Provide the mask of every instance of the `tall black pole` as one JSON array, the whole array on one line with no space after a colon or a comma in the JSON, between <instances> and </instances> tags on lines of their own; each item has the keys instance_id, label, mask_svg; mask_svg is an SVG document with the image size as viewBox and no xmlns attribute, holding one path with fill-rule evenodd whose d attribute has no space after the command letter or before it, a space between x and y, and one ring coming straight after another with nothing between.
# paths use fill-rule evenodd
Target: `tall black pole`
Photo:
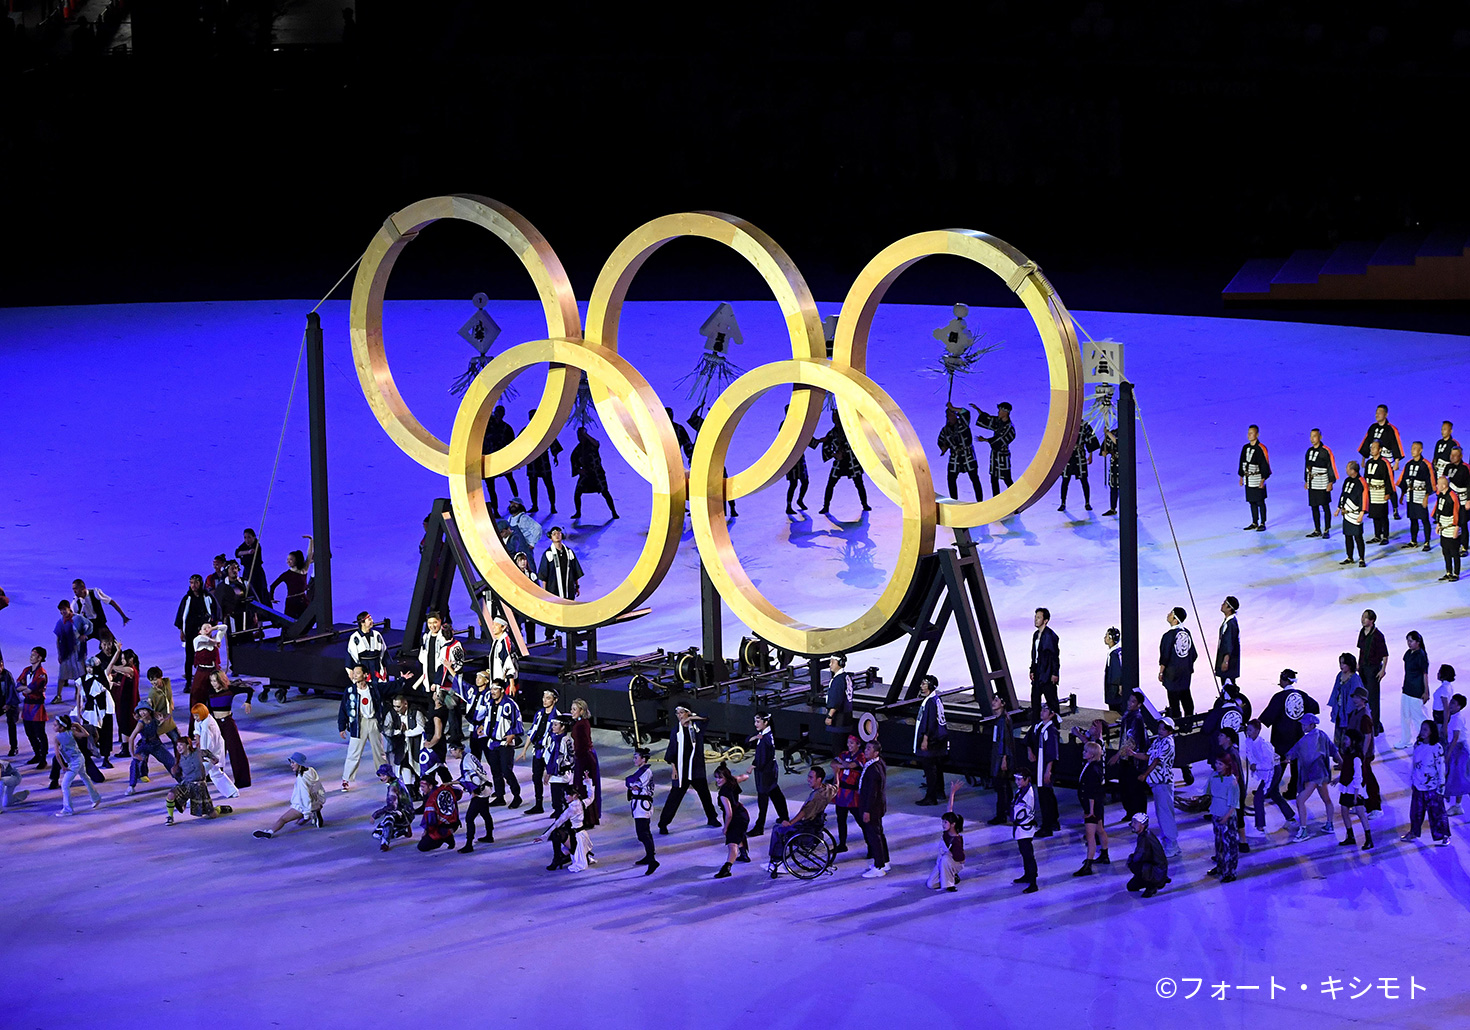
<instances>
[{"instance_id":1,"label":"tall black pole","mask_svg":"<svg viewBox=\"0 0 1470 1030\"><path fill-rule=\"evenodd\" d=\"M725 679L726 673L722 642L722 611L720 598L701 560L700 566L701 580L701 607L703 638L703 657L713 682L719 682Z\"/></svg>"},{"instance_id":2,"label":"tall black pole","mask_svg":"<svg viewBox=\"0 0 1470 1030\"><path fill-rule=\"evenodd\" d=\"M307 315L307 349L314 567L313 603L317 609L317 631L330 631L333 627L330 530L329 522L323 338L319 314L312 312Z\"/></svg>"},{"instance_id":3,"label":"tall black pole","mask_svg":"<svg viewBox=\"0 0 1470 1030\"><path fill-rule=\"evenodd\" d=\"M1118 409L1118 453L1115 459L1120 462L1120 500L1119 504L1120 548L1119 576L1121 617L1123 684L1127 693L1140 687L1139 648L1139 603L1136 415L1133 383L1124 380L1119 384Z\"/></svg>"}]
</instances>

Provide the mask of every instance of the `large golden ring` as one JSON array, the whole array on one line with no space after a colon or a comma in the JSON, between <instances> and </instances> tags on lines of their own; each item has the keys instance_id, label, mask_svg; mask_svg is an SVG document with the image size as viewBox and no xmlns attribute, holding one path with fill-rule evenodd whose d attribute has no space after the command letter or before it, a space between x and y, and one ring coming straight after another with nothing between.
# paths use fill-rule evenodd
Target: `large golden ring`
<instances>
[{"instance_id":1,"label":"large golden ring","mask_svg":"<svg viewBox=\"0 0 1470 1030\"><path fill-rule=\"evenodd\" d=\"M895 614L909 588L921 557L932 552L935 532L935 497L927 459L917 436L898 404L864 374L852 368L837 368L824 361L790 360L766 364L742 375L715 400L696 439L689 475L691 521L704 569L731 611L757 635L777 646L800 654L819 654L855 648L869 639ZM739 562L724 516L727 482L721 471L736 428L748 409L768 390L790 383L796 387L818 409L829 391L873 429L895 468L882 488L902 512L902 537L894 569L878 601L862 615L844 626L829 628L806 625L783 612L759 593ZM750 486L749 493L766 487L783 473L777 472Z\"/></svg>"},{"instance_id":2,"label":"large golden ring","mask_svg":"<svg viewBox=\"0 0 1470 1030\"><path fill-rule=\"evenodd\" d=\"M354 283L350 312L350 332L353 354L362 389L377 419L391 437L410 457L433 472L449 474L449 447L419 422L400 395L387 362L383 338L382 309L386 284L401 251L427 225L443 219L463 220L485 228L511 247L533 279L544 310L549 338L578 338L581 334L576 298L563 267L549 244L527 219L497 200L469 195L433 197L407 206L387 219L365 251ZM534 417L512 442L484 459L483 473L486 478L514 469L539 454L564 426L574 402L579 379L562 368L552 368Z\"/></svg>"},{"instance_id":3,"label":"large golden ring","mask_svg":"<svg viewBox=\"0 0 1470 1030\"><path fill-rule=\"evenodd\" d=\"M630 233L608 258L594 286L588 307L585 335L588 341L617 351L621 311L630 284L643 263L663 245L681 236L695 236L723 243L748 260L772 290L785 318L795 360L825 360L825 342L816 305L801 272L774 240L758 228L734 216L716 212L689 212L656 218ZM748 468L731 476L726 487L727 498L736 501L786 472L798 459L815 430L821 404L812 402L809 391L796 390L780 429L771 446ZM607 386L588 376L592 395L609 440L640 475L650 480L650 463L630 414Z\"/></svg>"},{"instance_id":4,"label":"large golden ring","mask_svg":"<svg viewBox=\"0 0 1470 1030\"><path fill-rule=\"evenodd\" d=\"M637 371L617 353L573 339L549 339L517 345L495 357L470 385L454 423L449 448L449 482L452 507L470 556L497 594L515 610L540 623L573 628L594 626L610 621L644 601L661 582L675 556L682 531L687 483L677 440L655 392ZM506 553L490 516L482 485L483 441L486 423L505 385L524 368L549 361L554 372L565 372L567 367L586 370L590 380L608 383L616 390L643 441L653 441L650 469L654 494L647 539L632 571L613 591L589 602L563 598L529 582Z\"/></svg>"},{"instance_id":5,"label":"large golden ring","mask_svg":"<svg viewBox=\"0 0 1470 1030\"><path fill-rule=\"evenodd\" d=\"M1038 328L1047 358L1051 392L1046 425L1034 458L1009 489L988 499L974 502L943 501L938 504L938 522L947 527L976 527L1025 509L1048 490L1063 470L1076 444L1083 408L1081 354L1070 315L1039 268L1016 248L988 234L966 230L940 230L910 235L888 246L868 263L853 284L839 314L833 357L834 366L865 371L869 332L874 314L889 286L909 266L929 255L951 254L971 260L995 272L1022 301ZM838 393L836 404L855 454L878 488L892 498L894 469L875 449L873 426L855 416L851 405Z\"/></svg>"}]
</instances>

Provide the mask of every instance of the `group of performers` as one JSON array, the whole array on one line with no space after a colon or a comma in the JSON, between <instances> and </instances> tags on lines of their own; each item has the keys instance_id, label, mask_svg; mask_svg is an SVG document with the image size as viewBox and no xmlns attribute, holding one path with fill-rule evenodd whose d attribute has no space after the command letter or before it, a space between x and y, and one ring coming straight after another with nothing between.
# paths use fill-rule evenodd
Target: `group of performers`
<instances>
[{"instance_id":1,"label":"group of performers","mask_svg":"<svg viewBox=\"0 0 1470 1030\"><path fill-rule=\"evenodd\" d=\"M1444 565L1441 581L1457 582L1470 539L1470 473L1451 421L1443 421L1432 451L1426 455L1425 443L1415 440L1406 449L1398 428L1388 420L1388 406L1379 405L1358 449L1362 461L1349 461L1341 479L1334 453L1324 441L1321 429L1312 429L1304 461L1304 485L1315 528L1306 537L1330 539L1333 514L1339 514L1346 555L1340 564L1367 567L1365 544L1390 545L1393 535L1390 518L1400 519L1400 497L1409 521L1410 537L1401 547L1430 550L1434 533L1438 533ZM1252 512L1247 531L1265 532L1267 521L1267 482L1272 473L1268 450L1260 438L1258 425L1250 425L1239 457L1237 474ZM1372 522L1372 537L1367 537L1365 522Z\"/></svg>"}]
</instances>

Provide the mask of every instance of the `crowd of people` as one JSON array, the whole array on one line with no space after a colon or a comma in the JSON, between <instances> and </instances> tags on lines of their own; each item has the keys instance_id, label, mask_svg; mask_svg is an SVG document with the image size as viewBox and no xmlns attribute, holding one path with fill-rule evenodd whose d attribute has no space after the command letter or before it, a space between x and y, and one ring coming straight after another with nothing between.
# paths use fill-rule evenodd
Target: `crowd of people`
<instances>
[{"instance_id":1,"label":"crowd of people","mask_svg":"<svg viewBox=\"0 0 1470 1030\"><path fill-rule=\"evenodd\" d=\"M1071 728L1083 761L1076 787L1082 822L1080 878L1112 864L1107 808L1115 796L1133 836L1128 887L1150 897L1165 886L1180 855L1180 811L1208 816L1213 830L1213 875L1231 883L1245 854L1268 839L1268 813L1275 806L1291 843L1342 830L1341 844L1370 850L1383 799L1374 767L1384 748L1379 695L1391 659L1374 611L1363 611L1355 650L1344 652L1325 704L1332 732L1322 729L1323 704L1284 669L1275 694L1258 714L1240 688L1239 600L1224 598L1213 669L1222 687L1212 708L1196 716L1190 686L1198 651L1183 607L1168 611L1157 675L1169 701L1163 712L1143 692L1121 690L1120 633L1108 630L1103 694L1117 717ZM493 619L486 668L469 676L465 649L445 616L430 612L415 659L395 661L372 615L362 612L343 649L350 685L339 703L336 725L345 749L340 790L353 791L366 753L385 794L370 820L372 838L383 852L416 835L420 852L448 848L466 855L495 842L495 808L519 809L530 794L524 816L548 820L535 839L551 842L550 870L584 871L597 863L593 833L608 822L589 703L544 688L535 707L522 705L518 659L504 618ZM188 680L185 720L170 680L157 665L140 677L138 657L108 627L130 621L117 600L78 579L58 610L52 687L48 647L37 645L17 676L0 664L0 694L9 721L11 758L18 756L17 714L33 751L29 765L51 773L48 789L59 791L58 817L73 815L73 786L84 788L94 808L114 758L128 760L128 796L150 788L151 773L170 778L163 793L165 819L222 817L253 780L232 707L240 694L249 713L256 689L227 675L228 629L251 617L238 601L259 581L258 541L248 536L234 561L220 555L209 578L194 576L176 614ZM630 819L646 876L660 869L655 837L668 834L687 794L693 789L706 825L722 831L717 879L752 861L751 840L768 835L766 873L780 877L788 842L799 832L824 830L833 809L837 855L849 851L849 822L861 832L868 878L885 877L893 868L884 821L889 812L889 773L879 743L858 736L846 656L833 655L826 718L834 743L830 760L806 769L806 796L795 806L785 798L770 712L756 713L745 772L723 759L710 772L702 718L681 704L663 756L669 774L662 806L651 752L636 747L625 782ZM1062 744L1059 642L1045 608L1036 610L1031 654L1032 724L1019 736L1003 698L994 698L987 774L973 778L995 792L992 826L1007 826L1018 850L1024 893L1041 886L1036 843L1061 832L1056 770ZM1446 845L1470 782L1464 695L1456 692L1454 667L1441 663L1434 676L1422 634L1406 635L1399 749L1411 750L1411 799L1404 841L1419 840L1426 817L1434 843ZM956 891L965 867L965 816L955 807L960 780L944 783L947 725L937 679L922 679L911 750L925 774L919 805L943 805L929 887ZM298 749L286 760L294 776L287 804L255 837L272 839L293 826L324 827L327 791L314 764ZM1175 737L1184 725L1207 735L1210 771L1201 793L1181 794ZM310 566L308 551L292 553L282 578L290 602L305 603L311 584L288 577ZM8 809L29 799L8 759L0 773L0 805ZM752 819L741 785L753 780L756 817Z\"/></svg>"},{"instance_id":2,"label":"crowd of people","mask_svg":"<svg viewBox=\"0 0 1470 1030\"><path fill-rule=\"evenodd\" d=\"M1340 478L1336 457L1319 429L1312 428L1304 459L1304 487L1315 528L1306 537L1330 539L1333 514L1339 515L1346 556L1339 564L1367 567L1367 545L1387 546L1394 542L1391 520L1402 519L1400 499L1409 522L1409 538L1400 548L1431 550L1434 533L1438 534L1444 570L1441 581L1458 582L1470 537L1470 471L1450 420L1441 423L1440 434L1427 456L1425 442L1414 439L1406 449L1400 431L1388 418L1388 406L1379 405L1358 449L1361 461L1349 461ZM1261 440L1259 426L1249 425L1236 472L1250 508L1251 521L1244 530L1263 532L1267 529L1267 492L1272 470L1268 449ZM1366 535L1366 523L1372 524L1372 537Z\"/></svg>"}]
</instances>

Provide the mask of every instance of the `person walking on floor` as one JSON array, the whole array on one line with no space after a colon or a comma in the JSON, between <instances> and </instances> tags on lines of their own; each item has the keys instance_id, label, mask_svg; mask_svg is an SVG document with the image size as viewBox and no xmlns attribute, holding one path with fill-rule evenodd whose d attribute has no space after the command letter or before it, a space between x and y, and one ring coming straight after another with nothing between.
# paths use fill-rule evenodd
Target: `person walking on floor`
<instances>
[{"instance_id":1,"label":"person walking on floor","mask_svg":"<svg viewBox=\"0 0 1470 1030\"><path fill-rule=\"evenodd\" d=\"M1360 631L1357 642L1358 652L1358 673L1368 691L1368 705L1374 722L1373 735L1382 734L1380 695L1381 684L1386 675L1389 653L1384 635L1376 626L1376 611L1365 608L1360 620Z\"/></svg>"},{"instance_id":2,"label":"person walking on floor","mask_svg":"<svg viewBox=\"0 0 1470 1030\"><path fill-rule=\"evenodd\" d=\"M1330 768L1329 760L1339 759L1339 749L1330 737L1319 729L1320 718L1315 714L1307 713L1301 717L1303 735L1288 752L1287 759L1298 763L1302 782L1297 794L1298 828L1292 839L1296 842L1306 841L1314 834L1308 829L1307 803L1315 791L1323 802L1325 818L1318 831L1325 834L1334 831L1332 803L1329 796Z\"/></svg>"},{"instance_id":3,"label":"person walking on floor","mask_svg":"<svg viewBox=\"0 0 1470 1030\"><path fill-rule=\"evenodd\" d=\"M1360 738L1358 754L1362 767L1361 771L1363 782L1362 789L1353 792L1362 795L1366 809L1371 815L1381 811L1382 805L1380 789L1373 767L1376 749L1372 715L1367 708L1368 700L1366 687L1359 687L1352 695L1352 710L1349 715L1348 732L1358 734Z\"/></svg>"},{"instance_id":4,"label":"person walking on floor","mask_svg":"<svg viewBox=\"0 0 1470 1030\"><path fill-rule=\"evenodd\" d=\"M1036 893L1038 889L1038 871L1035 858L1033 838L1039 824L1039 812L1038 797L1028 769L1019 767L1015 774L1015 788L1011 814L1012 834L1023 862L1023 873L1012 882L1026 885L1022 893Z\"/></svg>"},{"instance_id":5,"label":"person walking on floor","mask_svg":"<svg viewBox=\"0 0 1470 1030\"><path fill-rule=\"evenodd\" d=\"M886 784L887 768L881 756L881 747L876 739L865 744L864 761L859 780L859 809L862 829L868 848L870 866L862 875L865 879L885 876L892 869L883 820L887 810Z\"/></svg>"},{"instance_id":6,"label":"person walking on floor","mask_svg":"<svg viewBox=\"0 0 1470 1030\"><path fill-rule=\"evenodd\" d=\"M1214 863L1208 875L1218 875L1222 883L1235 881L1239 854L1239 836L1237 822L1237 811L1240 806L1240 789L1234 757L1224 753L1214 762L1214 770L1208 785L1209 809L1214 829L1215 850Z\"/></svg>"},{"instance_id":7,"label":"person walking on floor","mask_svg":"<svg viewBox=\"0 0 1470 1030\"><path fill-rule=\"evenodd\" d=\"M355 663L348 667L350 685L344 693L339 706L337 725L340 737L348 743L343 769L341 791L348 791L357 774L365 746L370 747L374 769L386 762L386 751L383 745L380 720L385 715L385 705L377 681L368 678L363 667Z\"/></svg>"},{"instance_id":8,"label":"person walking on floor","mask_svg":"<svg viewBox=\"0 0 1470 1030\"><path fill-rule=\"evenodd\" d=\"M1028 732L1025 741L1031 768L1035 770L1031 778L1038 792L1040 807L1040 827L1035 836L1039 838L1049 837L1060 829L1058 809L1052 780L1054 766L1060 755L1060 737L1055 711L1044 703L1040 710L1040 719Z\"/></svg>"},{"instance_id":9,"label":"person walking on floor","mask_svg":"<svg viewBox=\"0 0 1470 1030\"><path fill-rule=\"evenodd\" d=\"M1155 821L1159 828L1159 837L1167 855L1172 858L1183 855L1177 842L1174 795L1175 744L1173 738L1175 723L1171 716L1164 716L1156 725L1156 734L1148 749L1148 765L1139 778L1151 789L1155 807Z\"/></svg>"},{"instance_id":10,"label":"person walking on floor","mask_svg":"<svg viewBox=\"0 0 1470 1030\"><path fill-rule=\"evenodd\" d=\"M1420 836L1425 815L1428 814L1431 836L1436 845L1448 845L1450 838L1450 830L1445 808L1444 790L1446 779L1446 765L1444 751L1439 738L1439 726L1433 720L1423 720L1421 724L1412 759L1411 786L1410 830L1399 839L1405 842L1417 841Z\"/></svg>"},{"instance_id":11,"label":"person walking on floor","mask_svg":"<svg viewBox=\"0 0 1470 1030\"><path fill-rule=\"evenodd\" d=\"M724 843L727 849L726 861L713 878L729 878L734 862L749 862L747 832L749 825L749 814L742 800L738 779L723 761L716 769L714 775L724 827Z\"/></svg>"},{"instance_id":12,"label":"person walking on floor","mask_svg":"<svg viewBox=\"0 0 1470 1030\"><path fill-rule=\"evenodd\" d=\"M779 782L779 767L769 711L759 711L754 718L756 733L753 738L754 744L751 774L755 781L758 798L758 813L755 826L749 830L749 836L764 835L767 810L773 802L778 820L789 820L789 810Z\"/></svg>"},{"instance_id":13,"label":"person walking on floor","mask_svg":"<svg viewBox=\"0 0 1470 1030\"><path fill-rule=\"evenodd\" d=\"M1252 788L1252 798L1256 834L1247 838L1252 844L1266 843L1266 806L1278 759L1275 750L1262 734L1262 725L1259 719L1252 719L1246 725L1245 738L1240 741L1240 753L1246 768L1245 783ZM1279 806L1286 820L1294 820L1294 814L1284 801L1278 801Z\"/></svg>"},{"instance_id":14,"label":"person walking on floor","mask_svg":"<svg viewBox=\"0 0 1470 1030\"><path fill-rule=\"evenodd\" d=\"M660 865L656 858L655 843L650 827L654 790L652 769L649 764L651 753L647 748L634 748L634 770L625 780L628 801L637 839L644 846L644 856L633 864L645 867L644 875L651 875Z\"/></svg>"},{"instance_id":15,"label":"person walking on floor","mask_svg":"<svg viewBox=\"0 0 1470 1030\"><path fill-rule=\"evenodd\" d=\"M670 765L672 775L670 791L659 818L658 829L660 834L665 834L686 793L693 788L702 804L708 826L717 828L721 825L718 812L711 798L708 784L702 719L682 705L675 708L677 724L671 734L664 760Z\"/></svg>"},{"instance_id":16,"label":"person walking on floor","mask_svg":"<svg viewBox=\"0 0 1470 1030\"><path fill-rule=\"evenodd\" d=\"M1428 716L1431 691L1428 683L1429 675L1429 660L1423 639L1419 631L1410 631L1406 636L1407 649L1403 656L1404 670L1401 703L1401 740L1396 749L1413 748L1417 728Z\"/></svg>"},{"instance_id":17,"label":"person walking on floor","mask_svg":"<svg viewBox=\"0 0 1470 1030\"><path fill-rule=\"evenodd\" d=\"M861 833L861 820L859 809L858 788L863 761L862 741L855 732L846 737L846 749L832 759L836 789L834 804L837 811L838 833L837 853L847 852L848 848L848 835L847 824L850 817Z\"/></svg>"},{"instance_id":18,"label":"person walking on floor","mask_svg":"<svg viewBox=\"0 0 1470 1030\"><path fill-rule=\"evenodd\" d=\"M1358 731L1349 731L1341 751L1341 768L1338 781L1340 788L1338 803L1346 834L1339 846L1349 846L1357 844L1351 818L1356 815L1364 831L1363 851L1372 850L1373 844L1364 795L1364 788L1366 764L1363 759L1364 738Z\"/></svg>"},{"instance_id":19,"label":"person walking on floor","mask_svg":"<svg viewBox=\"0 0 1470 1030\"><path fill-rule=\"evenodd\" d=\"M1080 876L1093 875L1093 863L1110 864L1107 835L1104 818L1104 805L1107 789L1103 745L1096 741L1089 741L1082 746L1084 765L1079 777L1078 796L1083 809L1086 856L1082 865L1073 875Z\"/></svg>"},{"instance_id":20,"label":"person walking on floor","mask_svg":"<svg viewBox=\"0 0 1470 1030\"><path fill-rule=\"evenodd\" d=\"M78 779L88 792L93 810L102 804L101 796L88 775L81 744L89 735L86 727L67 714L56 715L54 748L63 768L60 778L61 807L56 816L74 816L71 798L71 786Z\"/></svg>"}]
</instances>

